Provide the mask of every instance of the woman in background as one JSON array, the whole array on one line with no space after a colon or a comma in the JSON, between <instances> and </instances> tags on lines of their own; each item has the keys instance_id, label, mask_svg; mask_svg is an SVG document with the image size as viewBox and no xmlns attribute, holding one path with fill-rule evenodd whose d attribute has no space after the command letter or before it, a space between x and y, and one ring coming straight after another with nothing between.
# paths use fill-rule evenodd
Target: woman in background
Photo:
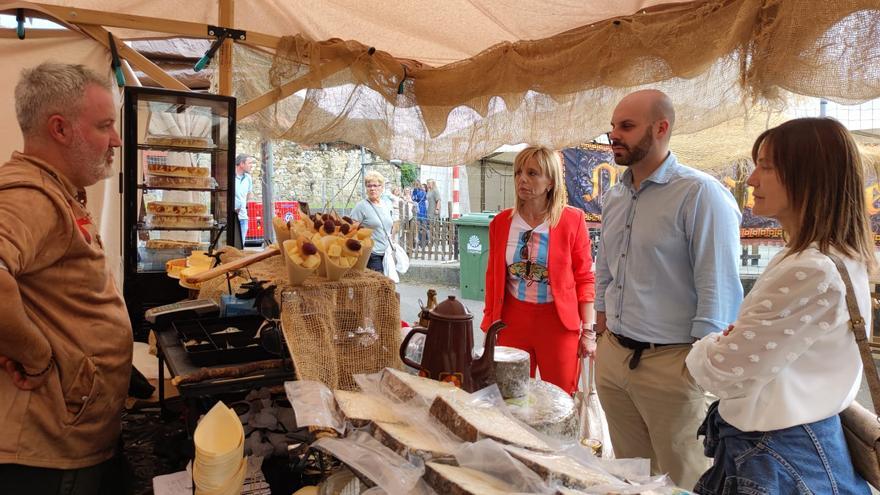
<instances>
[{"instance_id":1,"label":"woman in background","mask_svg":"<svg viewBox=\"0 0 880 495\"><path fill-rule=\"evenodd\" d=\"M853 468L838 414L853 402L862 381L862 361L851 329L846 300L847 289L831 255L841 258L853 285L853 295L867 327L871 329L871 305L868 273L875 265L873 240L865 205L863 171L859 151L847 130L835 120L822 118L794 119L759 135L751 153L756 166L747 183L754 188L753 214L777 219L787 235L787 246L771 260L742 304L738 318L724 334L711 334L695 343L685 362L691 374L702 387L721 399L712 405L701 430L707 455L714 457L714 465L700 479L694 491L704 494L770 493L775 494L870 494L868 486Z\"/></svg>"},{"instance_id":2,"label":"woman in background","mask_svg":"<svg viewBox=\"0 0 880 495\"><path fill-rule=\"evenodd\" d=\"M508 326L499 333L498 344L519 348L530 353L532 377L538 367L542 380L553 383L569 393L577 391L579 338L583 330L590 330L594 321L594 275L591 270L591 249L583 212L567 205L561 162L555 151L540 147L529 147L518 153L514 165L514 183L517 197L514 208L502 211L491 221L489 229L489 257L486 275L484 315L481 326L485 332L494 321L501 319Z\"/></svg>"},{"instance_id":3,"label":"woman in background","mask_svg":"<svg viewBox=\"0 0 880 495\"><path fill-rule=\"evenodd\" d=\"M393 223L390 208L381 198L384 188L385 179L380 173L371 170L365 174L364 181L367 197L356 204L350 215L352 219L373 230L371 238L375 244L367 264L368 268L384 274L383 261L385 252L389 245L389 238Z\"/></svg>"}]
</instances>

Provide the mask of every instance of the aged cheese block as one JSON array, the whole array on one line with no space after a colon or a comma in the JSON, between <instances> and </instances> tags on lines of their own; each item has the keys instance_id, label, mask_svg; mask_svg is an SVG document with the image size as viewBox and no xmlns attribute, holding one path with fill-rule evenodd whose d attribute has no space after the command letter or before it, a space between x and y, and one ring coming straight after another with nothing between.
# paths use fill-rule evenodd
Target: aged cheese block
<instances>
[{"instance_id":1,"label":"aged cheese block","mask_svg":"<svg viewBox=\"0 0 880 495\"><path fill-rule=\"evenodd\" d=\"M507 399L524 397L528 393L530 373L530 356L528 352L512 347L496 346L494 353L495 377L503 398Z\"/></svg>"},{"instance_id":2,"label":"aged cheese block","mask_svg":"<svg viewBox=\"0 0 880 495\"><path fill-rule=\"evenodd\" d=\"M482 438L487 437L503 443L518 445L540 451L551 451L550 446L516 421L508 416L498 407L478 407L457 399L450 395L442 395L435 398L430 408L430 414L444 425L454 434L465 441L474 442Z\"/></svg>"},{"instance_id":3,"label":"aged cheese block","mask_svg":"<svg viewBox=\"0 0 880 495\"><path fill-rule=\"evenodd\" d=\"M615 478L590 468L569 457L553 453L544 453L536 452L509 445L503 446L514 458L518 459L552 485L559 483L570 488L589 488L594 486L617 482Z\"/></svg>"},{"instance_id":4,"label":"aged cheese block","mask_svg":"<svg viewBox=\"0 0 880 495\"><path fill-rule=\"evenodd\" d=\"M209 177L210 170L206 167L186 166L160 164L150 163L152 164L147 164L146 173L152 175L157 175L179 177Z\"/></svg>"},{"instance_id":5,"label":"aged cheese block","mask_svg":"<svg viewBox=\"0 0 880 495\"><path fill-rule=\"evenodd\" d=\"M340 411L346 419L352 422L355 427L363 426L370 422L400 423L402 420L393 409L391 403L377 396L358 392L339 390L335 390L334 395L338 407Z\"/></svg>"},{"instance_id":6,"label":"aged cheese block","mask_svg":"<svg viewBox=\"0 0 880 495\"><path fill-rule=\"evenodd\" d=\"M424 480L439 494L450 495L506 495L514 493L522 493L512 485L500 479L470 468L460 467L434 462L428 462L425 466Z\"/></svg>"},{"instance_id":7,"label":"aged cheese block","mask_svg":"<svg viewBox=\"0 0 880 495\"><path fill-rule=\"evenodd\" d=\"M146 205L146 212L157 215L184 216L198 216L207 214L207 205L199 203L181 202L152 201Z\"/></svg>"},{"instance_id":8,"label":"aged cheese block","mask_svg":"<svg viewBox=\"0 0 880 495\"><path fill-rule=\"evenodd\" d=\"M554 438L567 439L575 439L578 431L578 417L573 399L561 389L552 383L530 379L529 392L525 397L507 400L509 411L518 419L538 431Z\"/></svg>"},{"instance_id":9,"label":"aged cheese block","mask_svg":"<svg viewBox=\"0 0 880 495\"><path fill-rule=\"evenodd\" d=\"M383 390L399 400L406 401L413 399L415 397L421 397L426 403L430 404L438 394L447 392L460 390L456 387L448 383L439 381L410 374L404 371L391 368L386 368L383 372L381 380Z\"/></svg>"},{"instance_id":10,"label":"aged cheese block","mask_svg":"<svg viewBox=\"0 0 880 495\"><path fill-rule=\"evenodd\" d=\"M406 425L381 422L375 422L374 436L384 445L402 456L415 455L424 459L451 456L452 452L450 446L431 435L424 432L417 427Z\"/></svg>"}]
</instances>

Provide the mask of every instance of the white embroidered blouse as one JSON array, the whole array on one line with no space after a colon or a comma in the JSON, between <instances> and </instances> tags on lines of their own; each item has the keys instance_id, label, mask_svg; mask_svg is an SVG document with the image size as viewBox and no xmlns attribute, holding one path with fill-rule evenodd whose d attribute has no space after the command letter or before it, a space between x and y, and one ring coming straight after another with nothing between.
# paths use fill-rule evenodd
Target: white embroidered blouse
<instances>
[{"instance_id":1,"label":"white embroidered blouse","mask_svg":"<svg viewBox=\"0 0 880 495\"><path fill-rule=\"evenodd\" d=\"M855 397L861 384L862 364L857 346L849 326L850 319L845 300L845 286L833 262L812 247L796 255L785 257L786 249L773 258L742 304L734 329L726 336L717 333L709 335L696 342L686 359L687 367L697 383L720 398L719 412L724 420L742 431L769 431L817 421L841 412ZM844 261L853 284L856 299L867 329L871 329L871 308L869 284L866 265L840 255Z\"/></svg>"}]
</instances>

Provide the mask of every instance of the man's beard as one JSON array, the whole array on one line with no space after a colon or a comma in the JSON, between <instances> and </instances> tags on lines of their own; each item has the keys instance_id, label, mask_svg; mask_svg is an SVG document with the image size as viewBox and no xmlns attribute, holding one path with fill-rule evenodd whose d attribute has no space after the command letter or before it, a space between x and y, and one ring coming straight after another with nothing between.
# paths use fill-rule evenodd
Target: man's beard
<instances>
[{"instance_id":1,"label":"man's beard","mask_svg":"<svg viewBox=\"0 0 880 495\"><path fill-rule=\"evenodd\" d=\"M652 130L650 127L639 142L631 149L630 147L619 141L613 141L612 145L624 146L629 153L620 157L616 156L614 158L617 165L630 166L634 163L638 163L645 158L651 149L653 142Z\"/></svg>"},{"instance_id":2,"label":"man's beard","mask_svg":"<svg viewBox=\"0 0 880 495\"><path fill-rule=\"evenodd\" d=\"M94 184L111 176L112 174L112 162L110 159L110 150L105 150L99 156L99 152L90 148L88 144L81 135L76 134L71 146L68 159L73 170L76 170L79 176L83 178L86 186Z\"/></svg>"}]
</instances>

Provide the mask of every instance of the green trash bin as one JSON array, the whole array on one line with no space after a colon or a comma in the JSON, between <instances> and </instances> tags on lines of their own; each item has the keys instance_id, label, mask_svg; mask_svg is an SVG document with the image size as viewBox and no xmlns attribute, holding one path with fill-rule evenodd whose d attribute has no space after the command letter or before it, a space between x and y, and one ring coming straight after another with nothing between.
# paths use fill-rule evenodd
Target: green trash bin
<instances>
[{"instance_id":1,"label":"green trash bin","mask_svg":"<svg viewBox=\"0 0 880 495\"><path fill-rule=\"evenodd\" d=\"M458 236L460 267L460 286L461 298L483 301L485 293L485 275L488 261L489 245L489 223L498 212L467 213L454 221L458 228Z\"/></svg>"}]
</instances>

